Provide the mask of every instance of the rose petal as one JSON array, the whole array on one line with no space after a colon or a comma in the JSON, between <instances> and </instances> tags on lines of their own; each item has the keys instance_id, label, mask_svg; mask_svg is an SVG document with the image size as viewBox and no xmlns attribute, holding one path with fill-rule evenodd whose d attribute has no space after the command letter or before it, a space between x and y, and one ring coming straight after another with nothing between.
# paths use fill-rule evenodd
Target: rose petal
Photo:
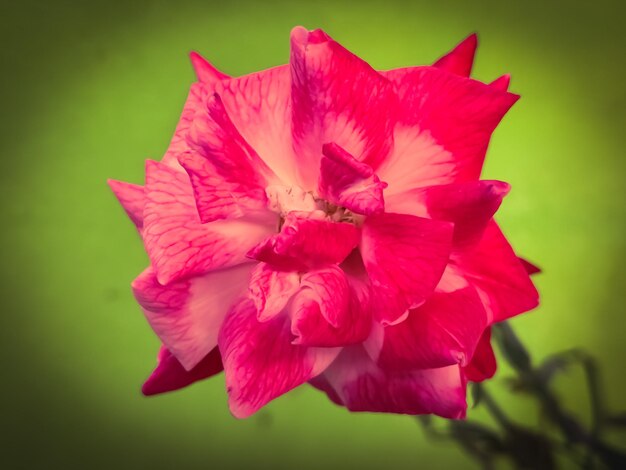
<instances>
[{"instance_id":1,"label":"rose petal","mask_svg":"<svg viewBox=\"0 0 626 470\"><path fill-rule=\"evenodd\" d=\"M210 377L217 374L223 370L220 353L217 347L210 352L194 367L188 371L179 362L163 345L159 352L157 366L150 376L142 386L142 393L147 396L168 392L180 389L196 382Z\"/></svg>"},{"instance_id":2,"label":"rose petal","mask_svg":"<svg viewBox=\"0 0 626 470\"><path fill-rule=\"evenodd\" d=\"M144 224L143 235L145 247L160 283L166 284L178 278L205 273L209 271L239 264L247 261L246 252L275 231L276 217L268 213L268 220L242 218L235 220L218 221L201 225L188 175L183 171L177 171L160 163L148 161L146 167L146 203L144 211Z\"/></svg>"},{"instance_id":3,"label":"rose petal","mask_svg":"<svg viewBox=\"0 0 626 470\"><path fill-rule=\"evenodd\" d=\"M474 288L466 285L466 287L450 292L435 291L421 307L411 310L406 320L401 323L384 328L384 339L378 362L382 368L393 370L436 368L456 364L464 366L471 360L480 338L489 320L480 299Z\"/></svg>"},{"instance_id":4,"label":"rose petal","mask_svg":"<svg viewBox=\"0 0 626 470\"><path fill-rule=\"evenodd\" d=\"M216 346L218 333L221 323L229 308L237 298L245 294L251 268L251 263L236 267L212 272L204 276L176 282L164 286L159 283L152 268L147 269L133 281L132 287L134 295L141 306L148 321L165 346L180 362L186 370L191 370Z\"/></svg>"},{"instance_id":5,"label":"rose petal","mask_svg":"<svg viewBox=\"0 0 626 470\"><path fill-rule=\"evenodd\" d=\"M475 382L481 382L494 376L497 367L495 355L490 341L491 335L491 328L486 328L476 348L476 350L469 364L465 367L462 370L468 380Z\"/></svg>"},{"instance_id":6,"label":"rose petal","mask_svg":"<svg viewBox=\"0 0 626 470\"><path fill-rule=\"evenodd\" d=\"M291 330L295 337L294 344L325 347L342 346L363 342L367 337L371 327L371 315L366 305L361 305L356 291L357 285L353 288L343 270L336 266L332 266L306 273L302 277L301 290L294 298L292 308L292 319Z\"/></svg>"},{"instance_id":7,"label":"rose petal","mask_svg":"<svg viewBox=\"0 0 626 470\"><path fill-rule=\"evenodd\" d=\"M408 308L414 308L422 304L433 291L438 283L448 261L452 241L453 227L451 223L400 214L387 213L368 217L364 223L360 248L364 264L372 283L375 298L384 296L385 302L394 301L388 308L381 308L379 304L374 314L380 320L386 323L392 323L398 320Z\"/></svg>"},{"instance_id":8,"label":"rose petal","mask_svg":"<svg viewBox=\"0 0 626 470\"><path fill-rule=\"evenodd\" d=\"M394 133L394 150L386 161L377 171L380 178L388 183L386 196L423 186L475 180L479 177L490 136L504 115L519 97L474 80L457 76L433 67L418 67L387 72L387 77L394 82L402 105Z\"/></svg>"},{"instance_id":9,"label":"rose petal","mask_svg":"<svg viewBox=\"0 0 626 470\"><path fill-rule=\"evenodd\" d=\"M474 33L469 36L461 42L453 49L434 63L433 66L454 74L466 77L470 76L478 43L477 40L477 35Z\"/></svg>"},{"instance_id":10,"label":"rose petal","mask_svg":"<svg viewBox=\"0 0 626 470\"><path fill-rule=\"evenodd\" d=\"M542 272L540 268L534 264L527 260L521 257L517 257L522 264L529 275L537 274Z\"/></svg>"},{"instance_id":11,"label":"rose petal","mask_svg":"<svg viewBox=\"0 0 626 470\"><path fill-rule=\"evenodd\" d=\"M369 215L384 212L383 190L387 184L380 181L370 166L357 160L350 154L336 144L332 143L323 145L322 150L324 156L321 160L319 188L320 195L329 201L339 206L344 207L360 214Z\"/></svg>"},{"instance_id":12,"label":"rose petal","mask_svg":"<svg viewBox=\"0 0 626 470\"><path fill-rule=\"evenodd\" d=\"M250 296L254 303L257 313L257 317L259 321L265 321L270 319L279 314L285 307L290 299L300 288L300 278L297 272L293 271L285 271L277 270L267 263L259 263L252 272L249 288Z\"/></svg>"},{"instance_id":13,"label":"rose petal","mask_svg":"<svg viewBox=\"0 0 626 470\"><path fill-rule=\"evenodd\" d=\"M340 263L357 246L359 238L359 231L352 223L334 222L327 219L319 219L312 215L301 212L291 212L287 216L282 227L281 232L267 239L255 247L248 253L248 257L266 262L285 270L296 270L300 268L321 266Z\"/></svg>"},{"instance_id":14,"label":"rose petal","mask_svg":"<svg viewBox=\"0 0 626 470\"><path fill-rule=\"evenodd\" d=\"M214 90L221 98L232 123L242 136L283 183L290 186L296 184L296 160L293 149L291 130L290 74L288 66L284 65L267 70L220 82Z\"/></svg>"},{"instance_id":15,"label":"rose petal","mask_svg":"<svg viewBox=\"0 0 626 470\"><path fill-rule=\"evenodd\" d=\"M234 307L226 317L219 336L219 346L223 359L230 410L236 418L247 418L270 401L309 380L324 371L339 352L339 348L310 348L292 344L293 337L290 332L289 319L285 316L279 316L262 323L258 321L255 307L251 300L243 300Z\"/></svg>"},{"instance_id":16,"label":"rose petal","mask_svg":"<svg viewBox=\"0 0 626 470\"><path fill-rule=\"evenodd\" d=\"M448 221L454 223L454 237L453 241L455 248L467 246L479 241L485 228L499 207L504 197L510 191L510 184L498 181L486 181L479 181L424 187L391 196L387 202L387 210L392 212L405 213L417 216Z\"/></svg>"},{"instance_id":17,"label":"rose petal","mask_svg":"<svg viewBox=\"0 0 626 470\"><path fill-rule=\"evenodd\" d=\"M111 179L108 179L107 181L111 189L129 217L138 229L141 229L143 225L143 212L145 204L145 198L144 187L142 186Z\"/></svg>"},{"instance_id":18,"label":"rose petal","mask_svg":"<svg viewBox=\"0 0 626 470\"><path fill-rule=\"evenodd\" d=\"M322 389L332 388L335 400L339 401L351 411L382 412L408 414L412 415L433 413L446 418L457 419L465 417L466 407L465 392L466 384L457 365L434 369L410 370L399 372L385 371L377 367L360 345L345 349L320 378L316 378L311 384Z\"/></svg>"},{"instance_id":19,"label":"rose petal","mask_svg":"<svg viewBox=\"0 0 626 470\"><path fill-rule=\"evenodd\" d=\"M217 69L207 60L198 53L193 50L190 54L190 59L198 80L203 83L212 85L221 80L228 79L230 77Z\"/></svg>"},{"instance_id":20,"label":"rose petal","mask_svg":"<svg viewBox=\"0 0 626 470\"><path fill-rule=\"evenodd\" d=\"M524 266L517 257L496 223L492 220L488 225L480 242L472 248L454 253L451 262L461 270L463 275L478 291L487 309L491 314L494 322L500 321L535 308L538 304L538 293L531 280Z\"/></svg>"},{"instance_id":21,"label":"rose petal","mask_svg":"<svg viewBox=\"0 0 626 470\"><path fill-rule=\"evenodd\" d=\"M201 222L205 223L222 218L237 218L251 211L263 211L267 205L265 187L271 182L275 182L275 176L242 137L234 127L226 112L219 96L214 95L207 98L206 112L197 113L189 132L188 142L195 151L186 153L179 157L179 161L189 174Z\"/></svg>"},{"instance_id":22,"label":"rose petal","mask_svg":"<svg viewBox=\"0 0 626 470\"><path fill-rule=\"evenodd\" d=\"M291 94L293 102L293 125L294 147L298 156L298 170L303 189L315 189L320 164L321 144L327 142L335 142L360 160L375 168L385 158L392 144L393 114L396 103L392 85L366 63L333 40L321 30L309 31L301 27L292 29L290 66L291 74Z\"/></svg>"},{"instance_id":23,"label":"rose petal","mask_svg":"<svg viewBox=\"0 0 626 470\"><path fill-rule=\"evenodd\" d=\"M509 74L506 74L500 77L499 77L488 85L492 87L493 88L502 91L507 91L509 87L511 78Z\"/></svg>"}]
</instances>

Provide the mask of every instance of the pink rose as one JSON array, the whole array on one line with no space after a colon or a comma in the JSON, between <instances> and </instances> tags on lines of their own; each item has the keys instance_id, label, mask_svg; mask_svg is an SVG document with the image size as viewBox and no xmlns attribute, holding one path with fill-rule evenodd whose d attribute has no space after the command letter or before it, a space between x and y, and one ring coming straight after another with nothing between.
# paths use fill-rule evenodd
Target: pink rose
<instances>
[{"instance_id":1,"label":"pink rose","mask_svg":"<svg viewBox=\"0 0 626 470\"><path fill-rule=\"evenodd\" d=\"M504 182L478 180L491 133L519 96L507 92L508 75L488 85L468 78L477 41L473 35L433 65L378 72L322 32L297 27L292 31L290 64L237 78L225 76L197 54L190 55L199 81L193 84L168 151L160 162L147 161L145 186L110 181L111 188L141 233L151 264L131 285L150 325L163 343L157 368L142 387L147 395L178 389L224 370L230 408L235 417L248 417L271 400L306 382L326 392L331 400L351 410L415 414L432 413L452 419L465 416L467 380L479 381L492 376L496 366L490 343L490 325L536 307L539 298L524 264L518 258L492 218L510 187Z\"/></svg>"}]
</instances>

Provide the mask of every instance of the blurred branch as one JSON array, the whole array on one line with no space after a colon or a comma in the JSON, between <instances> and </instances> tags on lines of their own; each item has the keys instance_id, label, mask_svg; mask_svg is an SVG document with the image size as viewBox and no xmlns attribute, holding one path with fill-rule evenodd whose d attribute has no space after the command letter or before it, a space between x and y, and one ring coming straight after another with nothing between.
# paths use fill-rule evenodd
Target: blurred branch
<instances>
[{"instance_id":1,"label":"blurred branch","mask_svg":"<svg viewBox=\"0 0 626 470\"><path fill-rule=\"evenodd\" d=\"M582 469L592 469L597 461L610 469L626 469L626 454L602 441L601 437L603 426L626 427L626 414L607 416L603 406L598 367L593 357L583 351L576 349L556 354L548 358L538 367L533 366L531 356L509 324L504 322L493 326L494 337L504 358L516 372L515 387L532 395L540 404L548 420L556 426L563 438L562 442L555 441L544 433L535 431L513 422L506 414L482 384L472 384L475 407L482 403L500 428L500 433L480 424L469 421L450 421L446 430L437 430L430 419L419 419L430 436L453 439L482 464L485 469L493 469L493 460L498 455L505 455L512 460L516 468L548 469L555 468L553 455L557 452L563 452ZM579 364L583 369L588 390L591 410L591 423L588 430L563 407L550 387L553 378L573 364Z\"/></svg>"}]
</instances>

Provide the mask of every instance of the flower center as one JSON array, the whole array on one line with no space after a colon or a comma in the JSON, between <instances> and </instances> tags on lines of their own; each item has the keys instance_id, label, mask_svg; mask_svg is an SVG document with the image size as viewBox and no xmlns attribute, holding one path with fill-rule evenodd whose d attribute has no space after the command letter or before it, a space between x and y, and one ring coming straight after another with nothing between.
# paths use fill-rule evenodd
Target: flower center
<instances>
[{"instance_id":1,"label":"flower center","mask_svg":"<svg viewBox=\"0 0 626 470\"><path fill-rule=\"evenodd\" d=\"M362 221L362 217L343 207L336 205L316 196L313 192L308 192L297 186L287 187L289 186L271 185L265 189L268 200L268 208L280 215L281 219L280 227L287 214L294 211L310 213L313 218L327 218L336 222L342 222L355 224L359 225Z\"/></svg>"}]
</instances>

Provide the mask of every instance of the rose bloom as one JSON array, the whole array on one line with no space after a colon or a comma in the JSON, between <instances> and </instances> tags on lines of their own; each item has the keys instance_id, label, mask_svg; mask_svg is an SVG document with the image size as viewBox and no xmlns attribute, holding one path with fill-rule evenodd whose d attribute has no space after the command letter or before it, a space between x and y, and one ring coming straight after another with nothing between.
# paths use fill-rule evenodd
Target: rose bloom
<instances>
[{"instance_id":1,"label":"rose bloom","mask_svg":"<svg viewBox=\"0 0 626 470\"><path fill-rule=\"evenodd\" d=\"M414 414L432 413L452 419L466 416L466 383L490 378L497 368L490 342L490 325L536 307L539 297L528 275L535 268L519 259L492 218L510 187L504 182L478 180L490 137L502 117L519 97L508 92L508 75L488 85L469 78L477 40L473 34L433 65L378 72L322 32L296 27L292 32L289 64L237 78L226 76L195 52L190 55L198 80L193 84L170 146L160 162L147 160L145 186L110 180L110 186L141 234L151 264L131 285L150 325L162 342L157 367L142 387L145 395L171 391L224 371L230 409L235 417L246 418L277 397L306 382L325 392L332 401L350 410Z\"/></svg>"}]
</instances>

